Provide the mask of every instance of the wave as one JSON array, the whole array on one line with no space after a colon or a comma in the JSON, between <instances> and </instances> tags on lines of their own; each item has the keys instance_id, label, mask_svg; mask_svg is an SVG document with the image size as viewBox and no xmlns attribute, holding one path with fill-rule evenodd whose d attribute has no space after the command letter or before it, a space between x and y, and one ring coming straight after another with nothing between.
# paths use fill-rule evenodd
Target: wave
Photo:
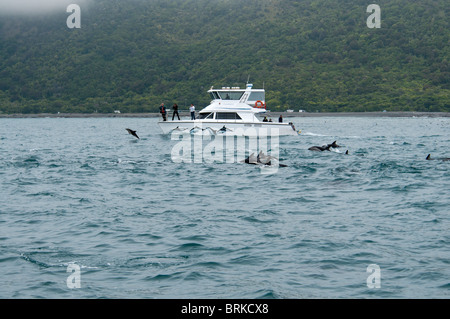
<instances>
[{"instance_id":1,"label":"wave","mask_svg":"<svg viewBox=\"0 0 450 319\"><path fill-rule=\"evenodd\" d=\"M311 136L326 137L331 135L326 135L317 133L302 131L301 135L307 136Z\"/></svg>"}]
</instances>

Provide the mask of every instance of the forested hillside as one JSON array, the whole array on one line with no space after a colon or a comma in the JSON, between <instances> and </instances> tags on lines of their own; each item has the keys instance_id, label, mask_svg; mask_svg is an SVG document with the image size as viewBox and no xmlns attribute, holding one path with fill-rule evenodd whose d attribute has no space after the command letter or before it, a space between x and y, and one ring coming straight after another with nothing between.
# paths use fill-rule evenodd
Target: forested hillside
<instances>
[{"instance_id":1,"label":"forested hillside","mask_svg":"<svg viewBox=\"0 0 450 319\"><path fill-rule=\"evenodd\" d=\"M81 29L69 29L65 21L70 14L63 10L45 14L27 15L0 14L0 111L5 113L76 112L155 112L160 103L177 103L183 108L193 102L201 108L210 101L206 91L212 86L245 86L248 76L256 88L265 87L267 107L273 111L288 109L314 111L450 111L450 37L448 0L226 0L90 0L81 6ZM365 11L372 2L381 7L381 28L368 28L366 21L370 14Z\"/></svg>"}]
</instances>

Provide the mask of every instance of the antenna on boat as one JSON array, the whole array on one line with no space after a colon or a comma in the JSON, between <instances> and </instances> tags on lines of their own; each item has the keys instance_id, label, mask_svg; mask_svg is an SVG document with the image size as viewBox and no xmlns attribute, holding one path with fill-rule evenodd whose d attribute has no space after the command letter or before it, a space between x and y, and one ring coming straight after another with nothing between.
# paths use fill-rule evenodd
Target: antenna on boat
<instances>
[{"instance_id":1,"label":"antenna on boat","mask_svg":"<svg viewBox=\"0 0 450 319\"><path fill-rule=\"evenodd\" d=\"M248 74L247 85L249 82L250 74L249 76Z\"/></svg>"}]
</instances>

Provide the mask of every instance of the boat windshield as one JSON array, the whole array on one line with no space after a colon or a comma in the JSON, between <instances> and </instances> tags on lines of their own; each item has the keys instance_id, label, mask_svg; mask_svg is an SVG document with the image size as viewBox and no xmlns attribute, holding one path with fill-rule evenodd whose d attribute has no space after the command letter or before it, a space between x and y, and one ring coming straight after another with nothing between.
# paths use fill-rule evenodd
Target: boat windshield
<instances>
[{"instance_id":1,"label":"boat windshield","mask_svg":"<svg viewBox=\"0 0 450 319\"><path fill-rule=\"evenodd\" d=\"M211 92L211 96L215 99L217 99L219 98L223 100L240 100L241 96L242 96L243 92L227 91L223 91L219 92Z\"/></svg>"},{"instance_id":2,"label":"boat windshield","mask_svg":"<svg viewBox=\"0 0 450 319\"><path fill-rule=\"evenodd\" d=\"M264 101L265 99L265 93L263 92L251 92L250 96L248 100L251 101Z\"/></svg>"},{"instance_id":3,"label":"boat windshield","mask_svg":"<svg viewBox=\"0 0 450 319\"><path fill-rule=\"evenodd\" d=\"M220 98L217 92L213 91L214 92L210 92L210 95L213 100L215 100L220 99Z\"/></svg>"},{"instance_id":4,"label":"boat windshield","mask_svg":"<svg viewBox=\"0 0 450 319\"><path fill-rule=\"evenodd\" d=\"M213 113L199 113L198 119L207 119L205 118L212 119L213 117Z\"/></svg>"}]
</instances>

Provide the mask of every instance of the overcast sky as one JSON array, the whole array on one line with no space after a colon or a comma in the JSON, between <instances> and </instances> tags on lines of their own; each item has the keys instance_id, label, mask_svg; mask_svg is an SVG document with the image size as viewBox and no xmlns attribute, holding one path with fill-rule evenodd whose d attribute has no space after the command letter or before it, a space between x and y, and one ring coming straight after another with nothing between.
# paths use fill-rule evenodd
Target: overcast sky
<instances>
[{"instance_id":1,"label":"overcast sky","mask_svg":"<svg viewBox=\"0 0 450 319\"><path fill-rule=\"evenodd\" d=\"M65 12L68 5L72 3L77 4L81 6L89 0L0 0L0 14L16 15L19 14L35 14L46 13L54 11L60 11Z\"/></svg>"}]
</instances>

